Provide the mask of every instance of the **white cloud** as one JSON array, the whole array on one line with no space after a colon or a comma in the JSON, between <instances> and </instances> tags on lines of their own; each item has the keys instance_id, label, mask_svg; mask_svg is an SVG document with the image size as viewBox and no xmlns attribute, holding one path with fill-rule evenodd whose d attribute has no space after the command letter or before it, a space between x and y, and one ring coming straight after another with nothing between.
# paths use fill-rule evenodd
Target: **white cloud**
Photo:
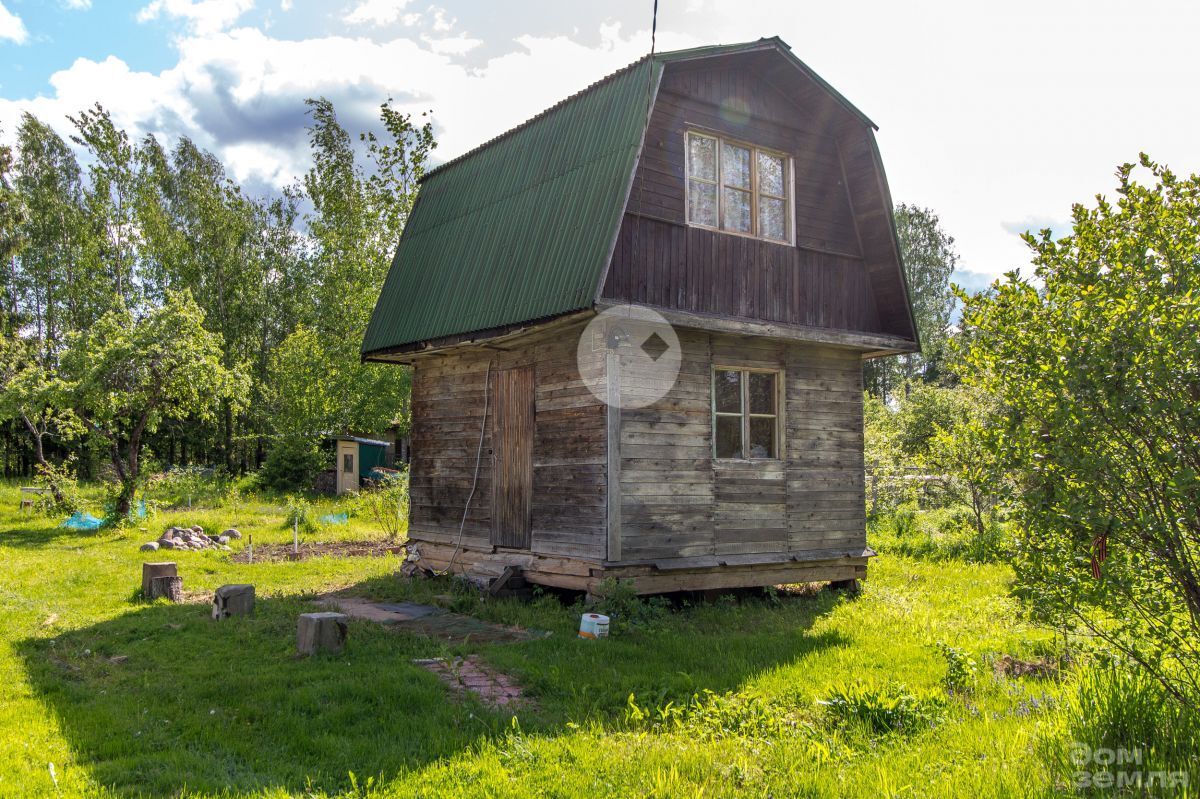
<instances>
[{"instance_id":1,"label":"white cloud","mask_svg":"<svg viewBox=\"0 0 1200 799\"><path fill-rule=\"evenodd\" d=\"M20 44L25 42L29 35L21 18L11 12L0 1L0 40L8 40Z\"/></svg>"},{"instance_id":2,"label":"white cloud","mask_svg":"<svg viewBox=\"0 0 1200 799\"><path fill-rule=\"evenodd\" d=\"M1144 150L1184 174L1200 169L1200 111L1177 98L1190 96L1194 74L1189 36L1200 24L1200 6L1147 2L1140 29L1161 31L1157 37L1134 36L1116 3L1097 3L1084 19L1072 5L1015 0L1001 13L947 0L918 5L870 2L871 25L863 28L864 4L824 4L797 16L790 0L694 0L688 4L660 4L659 49L748 40L778 34L812 67L881 126L878 137L895 200L933 207L959 245L964 270L991 276L1028 263L1027 249L1013 231L1023 225L1069 218L1071 204L1113 189L1115 166ZM460 154L644 54L649 41L649 20L639 11L636 28L583 26L572 35L520 35L504 54L505 41L453 32L484 29L487 12L449 5L461 23L448 33L438 31L437 6L392 0L354 0L352 13L371 23L376 15L416 30L348 36L324 33L284 41L254 29L228 29L250 2L155 0L144 13L186 18L190 30L178 40L179 63L161 72L132 71L121 59L79 60L53 77L47 97L0 101L0 125L10 137L24 108L66 132L65 117L99 100L131 131L189 135L227 160L236 176L280 184L308 168L302 100L308 96L328 95L352 130L374 118L380 101L391 95L406 112L434 111L441 159ZM479 62L479 38L500 54Z\"/></svg>"},{"instance_id":3,"label":"white cloud","mask_svg":"<svg viewBox=\"0 0 1200 799\"><path fill-rule=\"evenodd\" d=\"M463 35L439 38L434 38L423 34L420 39L435 53L446 55L462 55L483 44L482 40Z\"/></svg>"},{"instance_id":4,"label":"white cloud","mask_svg":"<svg viewBox=\"0 0 1200 799\"><path fill-rule=\"evenodd\" d=\"M91 8L92 0L63 0L65 7L71 10L87 10Z\"/></svg>"},{"instance_id":5,"label":"white cloud","mask_svg":"<svg viewBox=\"0 0 1200 799\"><path fill-rule=\"evenodd\" d=\"M99 100L134 137L153 132L170 139L183 134L219 154L239 180L256 179L278 188L308 169L303 99L320 95L330 97L351 133L377 118L378 103L391 95L398 109L415 115L433 108L439 138L438 159L449 159L500 133L642 55L646 31L627 38L614 26L603 29L600 47L590 47L566 37L519 37L517 50L470 68L410 37L382 41L336 36L297 40L272 39L260 30L243 28L207 35L186 36L178 40L179 62L160 73L136 71L114 56L101 61L80 59L51 78L52 95L26 100L0 100L0 127L11 134L26 109L64 133L70 132L66 118ZM693 46L695 40L673 37L676 46ZM474 44L465 39L447 46L454 50Z\"/></svg>"},{"instance_id":6,"label":"white cloud","mask_svg":"<svg viewBox=\"0 0 1200 799\"><path fill-rule=\"evenodd\" d=\"M287 12L291 10L293 6L293 0L280 0L280 9L285 12Z\"/></svg>"},{"instance_id":7,"label":"white cloud","mask_svg":"<svg viewBox=\"0 0 1200 799\"><path fill-rule=\"evenodd\" d=\"M409 0L360 0L359 4L342 18L348 24L359 25L371 24L378 25L387 25L399 19L403 11L409 4Z\"/></svg>"},{"instance_id":8,"label":"white cloud","mask_svg":"<svg viewBox=\"0 0 1200 799\"><path fill-rule=\"evenodd\" d=\"M255 0L153 0L138 12L137 19L141 22L153 20L162 16L179 18L185 20L196 34L202 35L214 33L225 29L253 7Z\"/></svg>"}]
</instances>

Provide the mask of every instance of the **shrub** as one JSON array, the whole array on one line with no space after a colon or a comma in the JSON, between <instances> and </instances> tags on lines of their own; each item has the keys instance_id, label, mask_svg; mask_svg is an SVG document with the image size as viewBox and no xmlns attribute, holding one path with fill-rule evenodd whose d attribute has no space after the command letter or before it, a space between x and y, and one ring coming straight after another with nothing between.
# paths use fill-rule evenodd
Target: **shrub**
<instances>
[{"instance_id":1,"label":"shrub","mask_svg":"<svg viewBox=\"0 0 1200 799\"><path fill-rule=\"evenodd\" d=\"M592 606L593 611L609 616L611 620L610 634L618 634L622 632L640 628L644 629L656 627L665 620L669 607L667 600L661 597L642 598L638 596L631 581L620 581L615 578L608 578L602 582L595 593L595 600Z\"/></svg>"},{"instance_id":2,"label":"shrub","mask_svg":"<svg viewBox=\"0 0 1200 799\"><path fill-rule=\"evenodd\" d=\"M1161 683L1145 670L1124 662L1113 662L1082 670L1075 691L1066 695L1062 704L1067 747L1061 741L1050 743L1048 755L1054 769L1069 783L1079 772L1097 773L1111 773L1114 784L1120 772L1140 772L1144 779L1151 772L1178 773L1196 769L1196 753L1200 751L1200 714L1184 705L1174 701ZM1108 764L1109 752L1121 756Z\"/></svg>"},{"instance_id":3,"label":"shrub","mask_svg":"<svg viewBox=\"0 0 1200 799\"><path fill-rule=\"evenodd\" d=\"M49 463L37 465L39 485L50 490L50 498L42 505L47 512L59 514L72 514L84 509L85 504L74 474L74 459L69 459L63 463L58 465Z\"/></svg>"},{"instance_id":4,"label":"shrub","mask_svg":"<svg viewBox=\"0 0 1200 799\"><path fill-rule=\"evenodd\" d=\"M407 472L387 474L362 490L355 501L355 510L373 520L389 539L394 540L407 530L409 506L409 481Z\"/></svg>"},{"instance_id":5,"label":"shrub","mask_svg":"<svg viewBox=\"0 0 1200 799\"><path fill-rule=\"evenodd\" d=\"M819 702L826 707L831 719L837 724L858 727L874 734L909 733L933 726L941 719L945 701L937 697L918 697L901 684L891 683L885 686L859 684L835 686L828 699Z\"/></svg>"},{"instance_id":6,"label":"shrub","mask_svg":"<svg viewBox=\"0 0 1200 799\"><path fill-rule=\"evenodd\" d=\"M937 642L936 647L946 663L947 672L941 683L949 695L963 695L973 693L977 678L978 670L977 662L963 650L946 644L942 642Z\"/></svg>"},{"instance_id":7,"label":"shrub","mask_svg":"<svg viewBox=\"0 0 1200 799\"><path fill-rule=\"evenodd\" d=\"M319 441L309 437L295 436L280 439L269 452L260 474L261 483L269 488L279 491L307 490L312 488L313 481L319 473L329 467L330 455L321 449Z\"/></svg>"}]
</instances>

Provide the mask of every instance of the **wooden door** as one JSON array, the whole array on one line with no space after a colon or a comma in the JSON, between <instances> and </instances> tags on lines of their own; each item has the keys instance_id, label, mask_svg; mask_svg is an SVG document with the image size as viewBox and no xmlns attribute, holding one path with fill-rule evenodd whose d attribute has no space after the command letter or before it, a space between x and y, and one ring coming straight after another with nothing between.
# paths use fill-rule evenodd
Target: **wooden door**
<instances>
[{"instance_id":1,"label":"wooden door","mask_svg":"<svg viewBox=\"0 0 1200 799\"><path fill-rule=\"evenodd\" d=\"M358 491L359 484L358 443L350 441L339 441L337 447L337 495L352 491Z\"/></svg>"},{"instance_id":2,"label":"wooden door","mask_svg":"<svg viewBox=\"0 0 1200 799\"><path fill-rule=\"evenodd\" d=\"M495 546L529 549L531 544L534 425L534 367L528 366L500 370L493 374L491 390L494 404L492 433L493 455L493 485L492 542Z\"/></svg>"}]
</instances>

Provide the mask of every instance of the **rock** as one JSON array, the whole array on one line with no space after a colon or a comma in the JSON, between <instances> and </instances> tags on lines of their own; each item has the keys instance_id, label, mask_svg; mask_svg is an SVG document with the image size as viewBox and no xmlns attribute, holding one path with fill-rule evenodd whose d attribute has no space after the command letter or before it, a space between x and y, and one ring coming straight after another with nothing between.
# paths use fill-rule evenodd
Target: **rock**
<instances>
[{"instance_id":1,"label":"rock","mask_svg":"<svg viewBox=\"0 0 1200 799\"><path fill-rule=\"evenodd\" d=\"M243 584L233 584L219 587L214 594L212 613L213 619L222 619L237 615L249 615L253 613L255 600L255 590L253 585Z\"/></svg>"},{"instance_id":2,"label":"rock","mask_svg":"<svg viewBox=\"0 0 1200 799\"><path fill-rule=\"evenodd\" d=\"M170 550L172 549L176 549L177 545L174 539L167 538L160 541L162 548Z\"/></svg>"},{"instance_id":3,"label":"rock","mask_svg":"<svg viewBox=\"0 0 1200 799\"><path fill-rule=\"evenodd\" d=\"M227 545L222 545L221 544L220 549L224 551L231 551L231 547Z\"/></svg>"},{"instance_id":4,"label":"rock","mask_svg":"<svg viewBox=\"0 0 1200 799\"><path fill-rule=\"evenodd\" d=\"M229 528L224 531L221 535L233 539L241 539L242 535L238 529L234 528Z\"/></svg>"},{"instance_id":5,"label":"rock","mask_svg":"<svg viewBox=\"0 0 1200 799\"><path fill-rule=\"evenodd\" d=\"M341 652L348 632L348 617L344 614L332 612L318 612L299 615L297 638L297 648L300 655L312 655L322 652Z\"/></svg>"},{"instance_id":6,"label":"rock","mask_svg":"<svg viewBox=\"0 0 1200 799\"><path fill-rule=\"evenodd\" d=\"M219 544L223 545L227 544L231 540L229 536L222 535L217 538L216 541Z\"/></svg>"},{"instance_id":7,"label":"rock","mask_svg":"<svg viewBox=\"0 0 1200 799\"><path fill-rule=\"evenodd\" d=\"M159 542L155 541L147 542L140 546L140 551L157 551L159 548Z\"/></svg>"},{"instance_id":8,"label":"rock","mask_svg":"<svg viewBox=\"0 0 1200 799\"><path fill-rule=\"evenodd\" d=\"M204 530L202 526L198 525L194 525L189 529L193 532L197 534L203 534Z\"/></svg>"},{"instance_id":9,"label":"rock","mask_svg":"<svg viewBox=\"0 0 1200 799\"><path fill-rule=\"evenodd\" d=\"M109 658L108 659L110 663L119 665L125 663L128 659L128 655L116 655Z\"/></svg>"}]
</instances>

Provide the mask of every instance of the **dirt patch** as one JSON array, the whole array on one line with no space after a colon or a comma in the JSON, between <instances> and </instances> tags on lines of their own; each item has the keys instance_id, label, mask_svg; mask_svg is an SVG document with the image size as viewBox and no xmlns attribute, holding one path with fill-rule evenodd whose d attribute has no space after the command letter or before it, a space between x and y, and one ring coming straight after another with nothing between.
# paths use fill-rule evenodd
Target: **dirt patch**
<instances>
[{"instance_id":1,"label":"dirt patch","mask_svg":"<svg viewBox=\"0 0 1200 799\"><path fill-rule=\"evenodd\" d=\"M1047 657L1027 661L1006 654L996 659L994 666L996 676L1047 678L1055 676L1060 671L1060 663L1054 659Z\"/></svg>"},{"instance_id":2,"label":"dirt patch","mask_svg":"<svg viewBox=\"0 0 1200 799\"><path fill-rule=\"evenodd\" d=\"M317 557L382 557L390 554L403 555L406 549L403 545L383 540L358 541L302 542L297 552L293 552L293 545L289 543L254 544L253 557L255 562L271 562L287 560L305 560ZM247 545L231 557L234 562L243 563L249 562L249 546Z\"/></svg>"},{"instance_id":3,"label":"dirt patch","mask_svg":"<svg viewBox=\"0 0 1200 799\"><path fill-rule=\"evenodd\" d=\"M471 655L464 658L455 658L449 661L440 658L413 660L414 664L418 665L439 676L454 693L462 694L469 691L477 696L486 704L496 707L508 707L522 702L522 693L520 688L512 678L489 667L476 655Z\"/></svg>"}]
</instances>

